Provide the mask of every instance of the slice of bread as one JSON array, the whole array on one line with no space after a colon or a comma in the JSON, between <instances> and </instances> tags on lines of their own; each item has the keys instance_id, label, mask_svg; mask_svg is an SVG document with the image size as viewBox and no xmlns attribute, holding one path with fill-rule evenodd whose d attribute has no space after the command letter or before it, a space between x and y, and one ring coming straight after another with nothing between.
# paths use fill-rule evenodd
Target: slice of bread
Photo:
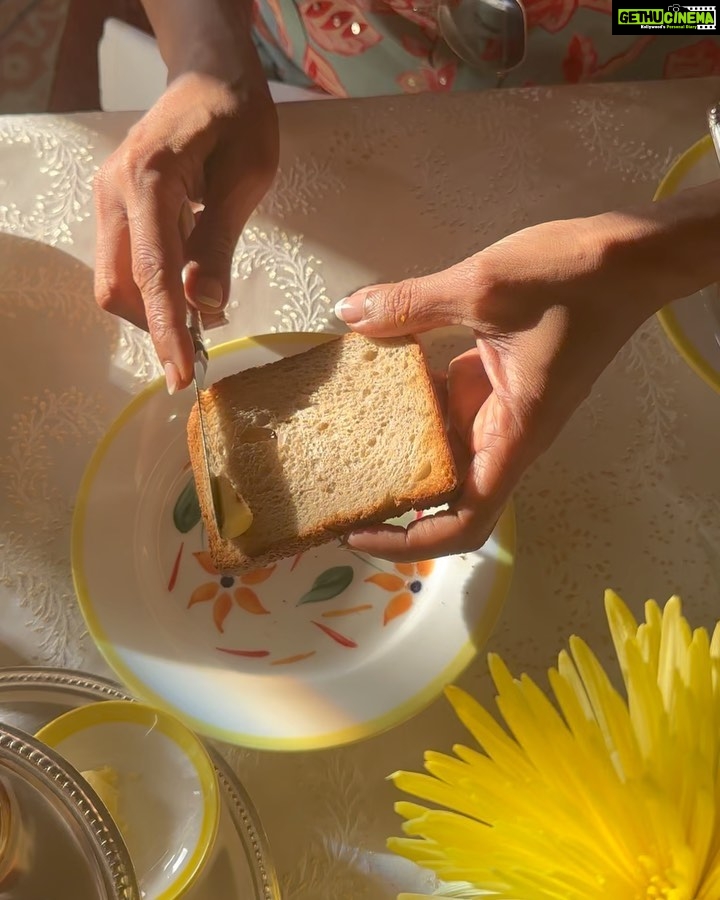
<instances>
[{"instance_id":1,"label":"slice of bread","mask_svg":"<svg viewBox=\"0 0 720 900\"><path fill-rule=\"evenodd\" d=\"M189 450L212 560L220 572L240 573L339 538L356 527L379 523L413 509L423 509L443 503L457 488L457 475L434 389L421 349L412 338L373 341L351 333L294 356L223 379L201 394L211 471L226 476L253 513L252 526L233 540L221 538L208 505L209 489L205 478L197 404L188 421Z\"/></svg>"}]
</instances>

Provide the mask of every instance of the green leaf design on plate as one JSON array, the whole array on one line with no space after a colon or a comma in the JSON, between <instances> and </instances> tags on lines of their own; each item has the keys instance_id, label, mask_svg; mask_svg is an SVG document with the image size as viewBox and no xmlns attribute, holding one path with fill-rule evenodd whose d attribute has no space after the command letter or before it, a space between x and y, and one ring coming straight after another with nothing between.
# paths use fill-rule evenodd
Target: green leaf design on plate
<instances>
[{"instance_id":1,"label":"green leaf design on plate","mask_svg":"<svg viewBox=\"0 0 720 900\"><path fill-rule=\"evenodd\" d=\"M184 534L189 532L200 521L201 513L196 491L194 479L191 477L177 499L173 512L173 521L178 531Z\"/></svg>"},{"instance_id":2,"label":"green leaf design on plate","mask_svg":"<svg viewBox=\"0 0 720 900\"><path fill-rule=\"evenodd\" d=\"M310 590L299 599L296 605L325 601L336 597L348 588L354 578L354 569L350 566L338 566L327 569L316 578Z\"/></svg>"}]
</instances>

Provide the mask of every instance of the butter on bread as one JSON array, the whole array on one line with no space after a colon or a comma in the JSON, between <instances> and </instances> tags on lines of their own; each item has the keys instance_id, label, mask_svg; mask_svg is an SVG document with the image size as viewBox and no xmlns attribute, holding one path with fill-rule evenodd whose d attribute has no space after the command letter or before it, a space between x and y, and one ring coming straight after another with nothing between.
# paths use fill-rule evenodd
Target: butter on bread
<instances>
[{"instance_id":1,"label":"butter on bread","mask_svg":"<svg viewBox=\"0 0 720 900\"><path fill-rule=\"evenodd\" d=\"M82 771L81 775L96 793L123 834L127 834L127 826L121 815L120 801L119 778L118 772L110 766L104 766L100 768Z\"/></svg>"},{"instance_id":2,"label":"butter on bread","mask_svg":"<svg viewBox=\"0 0 720 900\"><path fill-rule=\"evenodd\" d=\"M218 487L216 498L220 520L220 535L223 539L232 540L243 534L251 527L253 520L252 511L244 499L238 493L236 488L225 474L216 475L216 482Z\"/></svg>"},{"instance_id":3,"label":"butter on bread","mask_svg":"<svg viewBox=\"0 0 720 900\"><path fill-rule=\"evenodd\" d=\"M193 407L188 423L188 445L212 561L220 572L241 573L336 539L358 527L379 523L414 509L425 509L448 500L457 487L457 475L433 385L420 347L413 338L373 340L351 333L299 354L225 378L201 393L211 472L226 479L253 514L249 528L231 540L220 536L208 504L209 491L205 480L197 405Z\"/></svg>"}]
</instances>

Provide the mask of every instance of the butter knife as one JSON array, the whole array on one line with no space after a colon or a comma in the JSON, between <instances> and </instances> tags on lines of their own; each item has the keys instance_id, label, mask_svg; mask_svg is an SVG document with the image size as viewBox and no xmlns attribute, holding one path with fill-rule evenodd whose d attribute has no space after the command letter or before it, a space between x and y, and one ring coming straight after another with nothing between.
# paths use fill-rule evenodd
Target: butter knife
<instances>
[{"instance_id":1,"label":"butter knife","mask_svg":"<svg viewBox=\"0 0 720 900\"><path fill-rule=\"evenodd\" d=\"M709 131L720 163L720 103L715 103L708 111L707 116Z\"/></svg>"},{"instance_id":2,"label":"butter knife","mask_svg":"<svg viewBox=\"0 0 720 900\"><path fill-rule=\"evenodd\" d=\"M223 522L219 491L218 478L212 472L209 459L206 422L201 399L201 392L205 387L208 363L208 354L205 346L202 320L199 311L194 307L188 305L187 326L193 342L194 350L194 374L193 381L197 404L199 421L204 473L209 489L210 506L217 530L220 534Z\"/></svg>"},{"instance_id":3,"label":"butter knife","mask_svg":"<svg viewBox=\"0 0 720 900\"><path fill-rule=\"evenodd\" d=\"M720 163L720 103L715 103L708 111L707 118L709 130L718 160ZM712 290L706 306L712 317L714 319L715 331L714 335L716 343L720 346L720 287L716 283Z\"/></svg>"}]
</instances>

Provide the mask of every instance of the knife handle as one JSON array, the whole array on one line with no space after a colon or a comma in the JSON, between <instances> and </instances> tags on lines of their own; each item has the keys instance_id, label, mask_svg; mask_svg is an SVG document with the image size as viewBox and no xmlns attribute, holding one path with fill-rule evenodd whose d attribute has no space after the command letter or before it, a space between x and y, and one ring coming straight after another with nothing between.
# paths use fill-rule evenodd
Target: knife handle
<instances>
[{"instance_id":1,"label":"knife handle","mask_svg":"<svg viewBox=\"0 0 720 900\"><path fill-rule=\"evenodd\" d=\"M207 360L207 352L204 341L204 331L201 316L199 312L195 307L188 305L186 322L188 330L192 338L195 354L202 354Z\"/></svg>"},{"instance_id":2,"label":"knife handle","mask_svg":"<svg viewBox=\"0 0 720 900\"><path fill-rule=\"evenodd\" d=\"M718 159L720 162L720 103L716 103L709 109L707 114L708 126Z\"/></svg>"},{"instance_id":3,"label":"knife handle","mask_svg":"<svg viewBox=\"0 0 720 900\"><path fill-rule=\"evenodd\" d=\"M186 325L193 341L195 355L202 354L207 360L207 355L204 344L204 336L202 320L199 311L191 305L187 304ZM194 228L195 222L193 211L189 202L186 198L181 208L178 224L183 245L187 242ZM183 268L183 283L185 270Z\"/></svg>"}]
</instances>

